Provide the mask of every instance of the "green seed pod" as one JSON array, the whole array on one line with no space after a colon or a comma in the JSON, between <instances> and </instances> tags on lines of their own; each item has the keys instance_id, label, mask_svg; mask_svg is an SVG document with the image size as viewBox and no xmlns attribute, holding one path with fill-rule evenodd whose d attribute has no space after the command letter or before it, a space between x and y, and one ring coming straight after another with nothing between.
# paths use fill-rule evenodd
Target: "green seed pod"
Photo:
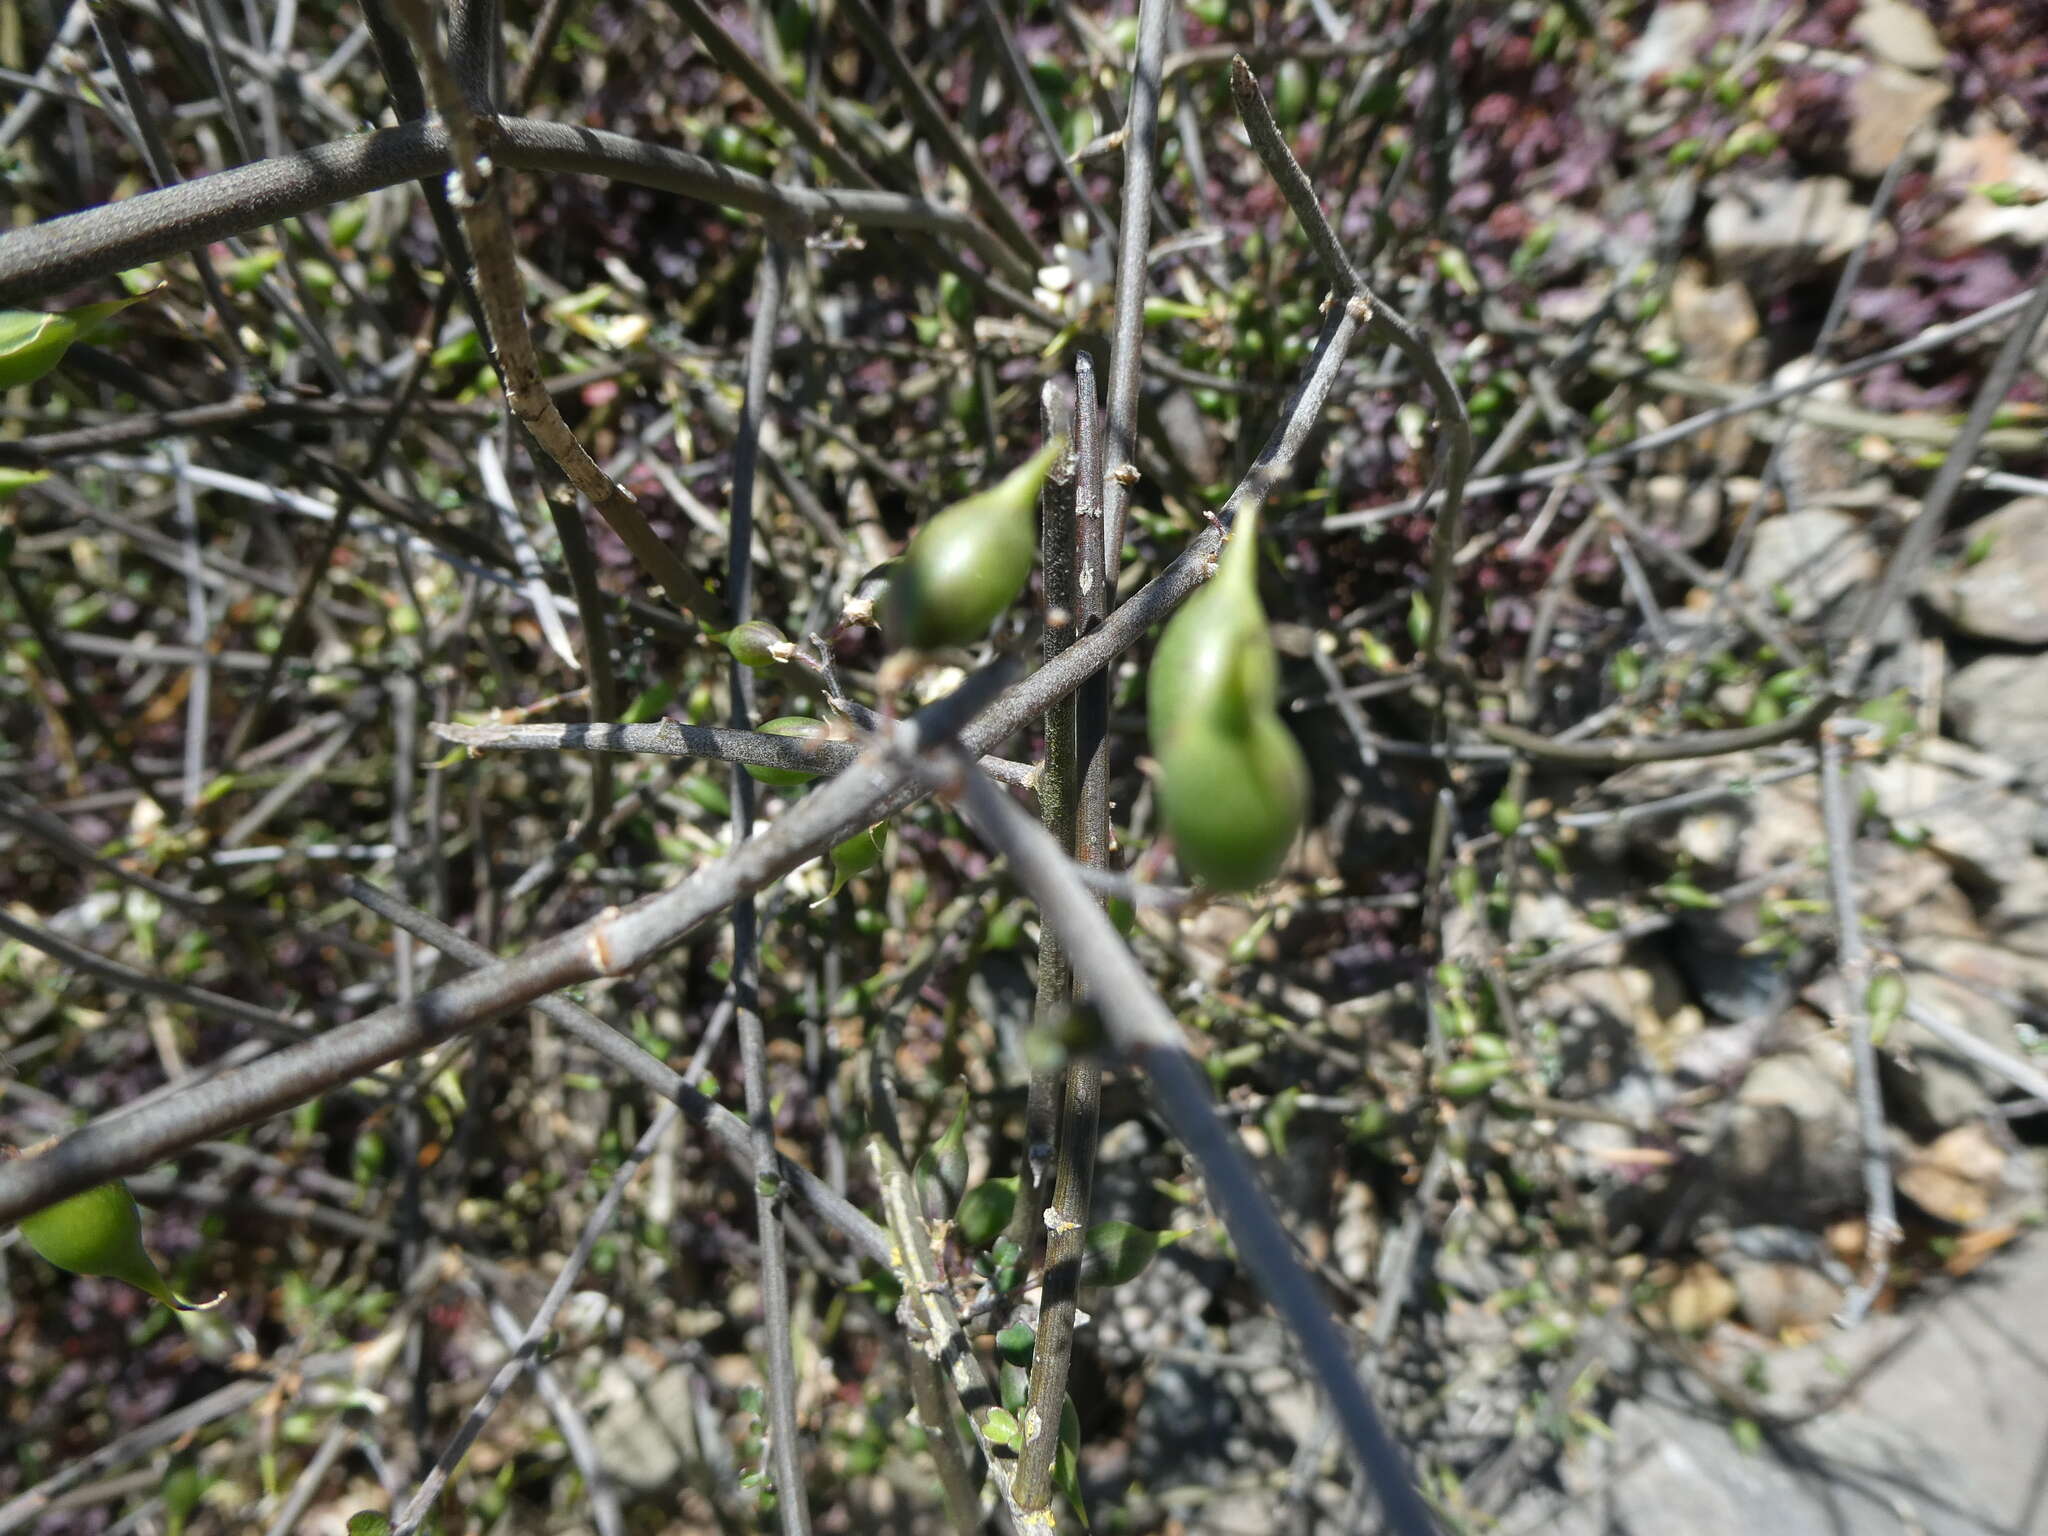
<instances>
[{"instance_id":1,"label":"green seed pod","mask_svg":"<svg viewBox=\"0 0 2048 1536\"><path fill-rule=\"evenodd\" d=\"M1513 838L1522 824L1523 814L1521 803L1504 792L1491 806L1490 817L1494 830L1503 838Z\"/></svg>"},{"instance_id":2,"label":"green seed pod","mask_svg":"<svg viewBox=\"0 0 2048 1536\"><path fill-rule=\"evenodd\" d=\"M1509 1061L1477 1059L1452 1062L1438 1074L1438 1089L1449 1098L1463 1100L1474 1098L1486 1092L1513 1069Z\"/></svg>"},{"instance_id":3,"label":"green seed pod","mask_svg":"<svg viewBox=\"0 0 2048 1536\"><path fill-rule=\"evenodd\" d=\"M1093 1225L1086 1234L1081 1279L1083 1285L1111 1287L1126 1283L1141 1274L1161 1248L1177 1241L1181 1234L1174 1231L1154 1232L1117 1219Z\"/></svg>"},{"instance_id":4,"label":"green seed pod","mask_svg":"<svg viewBox=\"0 0 2048 1536\"><path fill-rule=\"evenodd\" d=\"M338 249L346 250L354 247L367 224L369 204L364 198L337 205L330 213L328 219L328 233L331 243Z\"/></svg>"},{"instance_id":5,"label":"green seed pod","mask_svg":"<svg viewBox=\"0 0 2048 1536\"><path fill-rule=\"evenodd\" d=\"M917 1162L913 1175L926 1218L934 1222L946 1219L957 1207L964 1193L969 1164L965 1138L967 1108L964 1099L946 1131L923 1152Z\"/></svg>"},{"instance_id":6,"label":"green seed pod","mask_svg":"<svg viewBox=\"0 0 2048 1536\"><path fill-rule=\"evenodd\" d=\"M1276 74L1272 114L1281 127L1292 127L1300 123L1306 114L1314 89L1307 68L1299 59L1289 58L1281 63Z\"/></svg>"},{"instance_id":7,"label":"green seed pod","mask_svg":"<svg viewBox=\"0 0 2048 1536\"><path fill-rule=\"evenodd\" d=\"M774 156L768 145L758 136L730 123L718 123L711 128L705 137L705 148L711 157L745 172L759 176L768 176L774 169Z\"/></svg>"},{"instance_id":8,"label":"green seed pod","mask_svg":"<svg viewBox=\"0 0 2048 1536\"><path fill-rule=\"evenodd\" d=\"M873 867L880 861L883 852L881 836L884 824L878 823L834 846L829 856L834 872L834 881L826 896L813 905L822 905L837 895L851 879Z\"/></svg>"},{"instance_id":9,"label":"green seed pod","mask_svg":"<svg viewBox=\"0 0 2048 1536\"><path fill-rule=\"evenodd\" d=\"M1903 1014L1908 1000L1907 984L1901 972L1893 966L1887 966L1872 973L1866 989L1865 1004L1872 1046L1882 1046Z\"/></svg>"},{"instance_id":10,"label":"green seed pod","mask_svg":"<svg viewBox=\"0 0 2048 1536\"><path fill-rule=\"evenodd\" d=\"M23 1238L40 1256L58 1268L80 1275L120 1279L176 1310L194 1309L171 1291L142 1245L140 1213L124 1182L116 1181L95 1187L24 1218L19 1225Z\"/></svg>"},{"instance_id":11,"label":"green seed pod","mask_svg":"<svg viewBox=\"0 0 2048 1536\"><path fill-rule=\"evenodd\" d=\"M829 728L823 720L806 716L777 717L758 726L761 733L809 740L825 739ZM785 787L806 783L819 776L809 771L748 764L745 771L757 781L770 786Z\"/></svg>"},{"instance_id":12,"label":"green seed pod","mask_svg":"<svg viewBox=\"0 0 2048 1536\"><path fill-rule=\"evenodd\" d=\"M1301 750L1276 713L1278 665L1257 591L1256 517L1246 517L1236 532L1214 579L1171 620L1155 652L1148 683L1148 719L1158 768L1161 815L1184 867L1198 879L1220 890L1246 890L1275 875L1306 818L1310 783Z\"/></svg>"},{"instance_id":13,"label":"green seed pod","mask_svg":"<svg viewBox=\"0 0 2048 1536\"><path fill-rule=\"evenodd\" d=\"M772 623L760 620L751 620L733 628L720 637L722 643L735 660L752 670L761 670L788 660L794 653L794 648L780 629Z\"/></svg>"},{"instance_id":14,"label":"green seed pod","mask_svg":"<svg viewBox=\"0 0 2048 1536\"><path fill-rule=\"evenodd\" d=\"M955 1226L967 1248L979 1251L994 1242L1007 1226L1013 1213L1017 1192L1017 1178L992 1178L977 1186L962 1199L954 1215Z\"/></svg>"},{"instance_id":15,"label":"green seed pod","mask_svg":"<svg viewBox=\"0 0 2048 1536\"><path fill-rule=\"evenodd\" d=\"M1035 554L1037 497L1044 479L1065 447L1064 439L1055 438L995 487L952 505L931 518L913 538L894 570L883 602L882 627L895 645L922 650L970 644L982 638L1000 614L1015 603L1028 580Z\"/></svg>"}]
</instances>

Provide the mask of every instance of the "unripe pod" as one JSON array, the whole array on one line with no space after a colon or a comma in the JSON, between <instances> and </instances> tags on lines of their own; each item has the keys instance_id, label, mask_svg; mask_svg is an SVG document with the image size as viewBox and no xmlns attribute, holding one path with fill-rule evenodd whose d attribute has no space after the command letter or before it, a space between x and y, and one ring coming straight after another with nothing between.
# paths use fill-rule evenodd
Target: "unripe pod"
<instances>
[{"instance_id":1,"label":"unripe pod","mask_svg":"<svg viewBox=\"0 0 2048 1536\"><path fill-rule=\"evenodd\" d=\"M1198 879L1221 890L1248 890L1276 874L1306 817L1309 804L1309 776L1300 748L1277 714L1278 665L1257 591L1256 514L1242 516L1216 576L1169 624L1155 652L1148 683L1148 716L1158 768L1161 815L1183 866Z\"/></svg>"},{"instance_id":2,"label":"unripe pod","mask_svg":"<svg viewBox=\"0 0 2048 1536\"><path fill-rule=\"evenodd\" d=\"M775 718L763 723L759 728L762 733L804 739L824 739L829 729L825 722L813 717L793 716ZM786 787L807 783L819 775L810 771L752 764L745 764L746 772L760 783L776 787Z\"/></svg>"},{"instance_id":3,"label":"unripe pod","mask_svg":"<svg viewBox=\"0 0 2048 1536\"><path fill-rule=\"evenodd\" d=\"M125 1184L117 1180L91 1189L23 1218L19 1225L26 1243L53 1266L76 1274L122 1280L176 1310L193 1309L171 1291L142 1245L140 1212Z\"/></svg>"},{"instance_id":4,"label":"unripe pod","mask_svg":"<svg viewBox=\"0 0 2048 1536\"><path fill-rule=\"evenodd\" d=\"M964 1194L969 1167L969 1157L965 1142L967 1108L964 1099L946 1131L930 1145L918 1159L913 1176L927 1220L936 1222L950 1218Z\"/></svg>"},{"instance_id":5,"label":"unripe pod","mask_svg":"<svg viewBox=\"0 0 2048 1536\"><path fill-rule=\"evenodd\" d=\"M733 658L750 669L760 670L790 659L794 653L794 648L780 629L770 622L751 620L726 632L720 639Z\"/></svg>"},{"instance_id":6,"label":"unripe pod","mask_svg":"<svg viewBox=\"0 0 2048 1536\"><path fill-rule=\"evenodd\" d=\"M879 823L857 833L834 846L829 856L834 872L833 884L824 898L814 905L820 905L837 895L852 878L874 867L883 856L882 833L884 824Z\"/></svg>"},{"instance_id":7,"label":"unripe pod","mask_svg":"<svg viewBox=\"0 0 2048 1536\"><path fill-rule=\"evenodd\" d=\"M1035 552L1035 509L1040 486L1066 445L1057 437L994 488L958 502L935 515L915 536L895 567L883 602L882 625L892 644L921 650L970 644L982 638L999 615L1015 603L1029 578Z\"/></svg>"},{"instance_id":8,"label":"unripe pod","mask_svg":"<svg viewBox=\"0 0 2048 1536\"><path fill-rule=\"evenodd\" d=\"M1158 789L1162 818L1173 836L1179 862L1196 879L1220 891L1243 891L1265 883L1277 874L1305 819L1309 798L1308 770L1296 741L1274 715L1259 712L1235 729L1200 720L1186 725L1161 752Z\"/></svg>"}]
</instances>

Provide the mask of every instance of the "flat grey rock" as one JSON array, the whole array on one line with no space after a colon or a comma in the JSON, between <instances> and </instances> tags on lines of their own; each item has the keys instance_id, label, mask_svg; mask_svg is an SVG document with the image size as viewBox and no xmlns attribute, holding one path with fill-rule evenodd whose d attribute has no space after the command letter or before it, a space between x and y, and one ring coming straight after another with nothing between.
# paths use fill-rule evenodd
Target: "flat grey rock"
<instances>
[{"instance_id":1,"label":"flat grey rock","mask_svg":"<svg viewBox=\"0 0 2048 1536\"><path fill-rule=\"evenodd\" d=\"M1924 589L1928 601L1963 635L1997 643L2030 646L2048 646L2048 497L2022 497L1960 531L1963 559L1931 575Z\"/></svg>"},{"instance_id":2,"label":"flat grey rock","mask_svg":"<svg viewBox=\"0 0 2048 1536\"><path fill-rule=\"evenodd\" d=\"M1945 695L1946 711L1957 736L1971 745L2001 757L2025 778L2048 781L2048 655L1991 655L1969 663L1949 680Z\"/></svg>"},{"instance_id":3,"label":"flat grey rock","mask_svg":"<svg viewBox=\"0 0 2048 1536\"><path fill-rule=\"evenodd\" d=\"M1913 1317L1876 1319L1865 1327L1906 1341L1862 1380L1847 1400L1810 1422L1764 1433L1762 1444L1745 1451L1720 1406L1669 1374L1612 1415L1612 1443L1594 1445L1566 1477L1574 1493L1530 1492L1508 1511L1500 1529L1558 1536L1779 1536L2048 1536L2048 1347L2037 1326L2041 1299L2048 1291L2048 1240L2036 1236ZM1828 1353L1856 1358L1855 1334L1808 1349L1822 1365Z\"/></svg>"}]
</instances>

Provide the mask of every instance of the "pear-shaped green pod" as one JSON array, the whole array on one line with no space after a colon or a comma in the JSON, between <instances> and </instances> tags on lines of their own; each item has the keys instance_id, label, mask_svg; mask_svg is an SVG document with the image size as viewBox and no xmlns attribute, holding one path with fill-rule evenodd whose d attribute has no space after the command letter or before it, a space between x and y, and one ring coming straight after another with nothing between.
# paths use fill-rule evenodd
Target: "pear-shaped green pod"
<instances>
[{"instance_id":1,"label":"pear-shaped green pod","mask_svg":"<svg viewBox=\"0 0 2048 1536\"><path fill-rule=\"evenodd\" d=\"M823 740L830 730L823 720L806 716L777 717L762 723L759 728L762 733L808 740ZM751 764L744 765L746 772L758 782L775 787L786 787L806 783L817 777L816 773L803 770Z\"/></svg>"},{"instance_id":2,"label":"pear-shaped green pod","mask_svg":"<svg viewBox=\"0 0 2048 1536\"><path fill-rule=\"evenodd\" d=\"M1242 517L1215 576L1170 622L1159 643L1148 679L1148 710L1162 819L1185 869L1198 880L1226 892L1251 889L1276 875L1305 819L1311 798L1307 767L1300 748L1277 714L1278 664L1257 590L1256 520Z\"/></svg>"},{"instance_id":3,"label":"pear-shaped green pod","mask_svg":"<svg viewBox=\"0 0 2048 1536\"><path fill-rule=\"evenodd\" d=\"M58 1268L77 1274L122 1280L169 1306L183 1311L190 1308L169 1289L142 1244L140 1211L125 1184L117 1181L97 1186L20 1220L22 1238L43 1258Z\"/></svg>"},{"instance_id":4,"label":"pear-shaped green pod","mask_svg":"<svg viewBox=\"0 0 2048 1536\"><path fill-rule=\"evenodd\" d=\"M733 628L719 638L733 658L750 669L761 670L790 659L794 653L794 648L780 629L767 621L751 620Z\"/></svg>"},{"instance_id":5,"label":"pear-shaped green pod","mask_svg":"<svg viewBox=\"0 0 2048 1536\"><path fill-rule=\"evenodd\" d=\"M1066 445L1056 437L996 486L940 511L915 535L895 567L882 606L882 627L893 645L921 650L970 644L982 638L997 618L1016 602L1028 581L1036 550L1036 503L1043 482Z\"/></svg>"},{"instance_id":6,"label":"pear-shaped green pod","mask_svg":"<svg viewBox=\"0 0 2048 1536\"><path fill-rule=\"evenodd\" d=\"M1182 866L1196 879L1221 891L1246 891L1262 884L1277 874L1305 819L1311 797L1307 766L1296 740L1271 712L1258 712L1235 726L1203 720L1187 721L1158 753L1160 812Z\"/></svg>"},{"instance_id":7,"label":"pear-shaped green pod","mask_svg":"<svg viewBox=\"0 0 2048 1536\"><path fill-rule=\"evenodd\" d=\"M1213 578L1189 599L1167 625L1156 648L1148 679L1148 726L1155 749L1166 743L1183 715L1200 712L1221 693L1235 694L1244 708L1270 710L1277 695L1278 670L1257 588L1256 513L1240 517Z\"/></svg>"},{"instance_id":8,"label":"pear-shaped green pod","mask_svg":"<svg viewBox=\"0 0 2048 1536\"><path fill-rule=\"evenodd\" d=\"M963 1098L950 1125L919 1157L913 1175L926 1219L935 1222L949 1218L958 1205L964 1193L969 1167L969 1156L965 1141L967 1106Z\"/></svg>"},{"instance_id":9,"label":"pear-shaped green pod","mask_svg":"<svg viewBox=\"0 0 2048 1536\"><path fill-rule=\"evenodd\" d=\"M831 850L829 857L834 873L833 884L825 896L812 906L820 906L837 895L852 878L869 870L880 862L883 852L883 833L886 823L878 823L836 844Z\"/></svg>"}]
</instances>

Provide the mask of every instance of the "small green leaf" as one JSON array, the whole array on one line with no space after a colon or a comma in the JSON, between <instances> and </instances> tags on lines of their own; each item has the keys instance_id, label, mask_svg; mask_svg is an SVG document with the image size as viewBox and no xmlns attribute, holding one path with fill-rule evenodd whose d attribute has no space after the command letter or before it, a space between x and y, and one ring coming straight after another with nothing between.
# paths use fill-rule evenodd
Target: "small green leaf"
<instances>
[{"instance_id":1,"label":"small green leaf","mask_svg":"<svg viewBox=\"0 0 2048 1536\"><path fill-rule=\"evenodd\" d=\"M1865 1007L1869 1022L1870 1039L1873 1046L1882 1047L1892 1029L1903 1015L1909 997L1905 979L1896 967L1888 965L1872 974L1866 990Z\"/></svg>"},{"instance_id":2,"label":"small green leaf","mask_svg":"<svg viewBox=\"0 0 2048 1536\"><path fill-rule=\"evenodd\" d=\"M1015 1445L1020 1437L1020 1427L1014 1415L1007 1409L998 1407L990 1409L983 1423L983 1432L988 1440L997 1445Z\"/></svg>"},{"instance_id":3,"label":"small green leaf","mask_svg":"<svg viewBox=\"0 0 2048 1536\"><path fill-rule=\"evenodd\" d=\"M999 1368L998 1394L1003 1408L1014 1414L1024 1411L1028 1400L1029 1386L1029 1372L1027 1367L1010 1361L1002 1361Z\"/></svg>"},{"instance_id":4,"label":"small green leaf","mask_svg":"<svg viewBox=\"0 0 2048 1536\"><path fill-rule=\"evenodd\" d=\"M1288 1128L1298 1112L1301 1089L1297 1086L1288 1086L1276 1094L1262 1119L1261 1125L1276 1157L1286 1156L1286 1141Z\"/></svg>"},{"instance_id":5,"label":"small green leaf","mask_svg":"<svg viewBox=\"0 0 2048 1536\"><path fill-rule=\"evenodd\" d=\"M1124 1284L1143 1272L1160 1248L1178 1240L1182 1234L1175 1232L1153 1232L1119 1220L1112 1220L1092 1226L1086 1235L1082 1275L1082 1284L1107 1287Z\"/></svg>"},{"instance_id":6,"label":"small green leaf","mask_svg":"<svg viewBox=\"0 0 2048 1536\"><path fill-rule=\"evenodd\" d=\"M1412 594L1407 619L1407 631L1412 642L1419 650L1427 646L1432 620L1432 610L1428 598L1419 590Z\"/></svg>"},{"instance_id":7,"label":"small green leaf","mask_svg":"<svg viewBox=\"0 0 2048 1536\"><path fill-rule=\"evenodd\" d=\"M955 1214L955 1225L963 1241L972 1249L984 1249L999 1236L1009 1223L1016 1202L1018 1182L1015 1177L989 1179L966 1193Z\"/></svg>"},{"instance_id":8,"label":"small green leaf","mask_svg":"<svg viewBox=\"0 0 2048 1536\"><path fill-rule=\"evenodd\" d=\"M1054 1483L1070 1505L1085 1531L1089 1526L1082 1495L1078 1470L1080 1435L1077 1410L1070 1395L1063 1399L1057 1452L1053 1472Z\"/></svg>"},{"instance_id":9,"label":"small green leaf","mask_svg":"<svg viewBox=\"0 0 2048 1536\"><path fill-rule=\"evenodd\" d=\"M51 471L23 469L0 465L0 503L4 503L22 488L40 483L50 478Z\"/></svg>"},{"instance_id":10,"label":"small green leaf","mask_svg":"<svg viewBox=\"0 0 2048 1536\"><path fill-rule=\"evenodd\" d=\"M659 719L676 693L676 683L672 680L656 683L643 690L621 714L621 723L632 724L643 723Z\"/></svg>"},{"instance_id":11,"label":"small green leaf","mask_svg":"<svg viewBox=\"0 0 2048 1536\"><path fill-rule=\"evenodd\" d=\"M378 1512L365 1510L349 1516L346 1527L346 1536L390 1536L392 1526L387 1516Z\"/></svg>"},{"instance_id":12,"label":"small green leaf","mask_svg":"<svg viewBox=\"0 0 2048 1536\"><path fill-rule=\"evenodd\" d=\"M963 1196L968 1169L968 1155L965 1143L967 1104L963 1097L951 1124L919 1157L913 1175L926 1218L935 1223L957 1208Z\"/></svg>"},{"instance_id":13,"label":"small green leaf","mask_svg":"<svg viewBox=\"0 0 2048 1536\"><path fill-rule=\"evenodd\" d=\"M1029 1363L1035 1346L1035 1333L1029 1325L1021 1322L1009 1326L997 1333L995 1340L997 1350L1004 1360L1012 1364L1025 1365Z\"/></svg>"},{"instance_id":14,"label":"small green leaf","mask_svg":"<svg viewBox=\"0 0 2048 1536\"><path fill-rule=\"evenodd\" d=\"M1446 1097L1458 1100L1475 1098L1485 1093L1512 1070L1512 1063L1500 1060L1464 1060L1450 1063L1438 1076L1438 1087Z\"/></svg>"},{"instance_id":15,"label":"small green leaf","mask_svg":"<svg viewBox=\"0 0 2048 1536\"><path fill-rule=\"evenodd\" d=\"M0 310L0 390L31 383L55 369L73 343L86 339L106 321L145 296L104 301L54 313Z\"/></svg>"}]
</instances>

